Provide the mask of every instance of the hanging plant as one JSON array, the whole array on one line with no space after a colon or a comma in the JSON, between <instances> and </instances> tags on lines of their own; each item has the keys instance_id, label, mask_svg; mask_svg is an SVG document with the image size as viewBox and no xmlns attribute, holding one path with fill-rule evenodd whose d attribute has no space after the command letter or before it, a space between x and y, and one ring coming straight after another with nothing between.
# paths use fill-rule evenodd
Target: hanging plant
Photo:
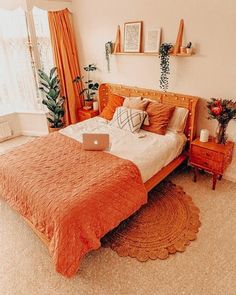
<instances>
[{"instance_id":1,"label":"hanging plant","mask_svg":"<svg viewBox=\"0 0 236 295\"><path fill-rule=\"evenodd\" d=\"M109 42L105 43L105 52L107 64L107 69L110 74L110 55L112 54L113 50L113 44L110 40Z\"/></svg>"},{"instance_id":2,"label":"hanging plant","mask_svg":"<svg viewBox=\"0 0 236 295\"><path fill-rule=\"evenodd\" d=\"M162 44L161 44L159 52L161 61L160 64L161 71L160 82L160 88L164 91L166 92L168 88L169 84L170 65L169 60L169 55L170 51L173 47L173 45L169 43L164 43Z\"/></svg>"}]
</instances>

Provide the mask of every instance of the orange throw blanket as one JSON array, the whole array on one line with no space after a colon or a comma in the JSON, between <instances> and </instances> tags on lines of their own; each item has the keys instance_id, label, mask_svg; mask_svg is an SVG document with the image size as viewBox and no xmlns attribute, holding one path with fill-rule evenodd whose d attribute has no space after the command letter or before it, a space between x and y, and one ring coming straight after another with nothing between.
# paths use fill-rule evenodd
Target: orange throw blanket
<instances>
[{"instance_id":1,"label":"orange throw blanket","mask_svg":"<svg viewBox=\"0 0 236 295\"><path fill-rule=\"evenodd\" d=\"M138 168L131 162L104 152L98 152L84 151L80 143L57 132L45 137L40 138L0 157L0 195L16 210L33 224L49 241L49 250L55 264L56 270L65 276L70 277L78 271L81 259L89 250L100 248L100 239L109 231L114 228L123 220L127 218L141 207L147 200L147 193Z\"/></svg>"}]
</instances>

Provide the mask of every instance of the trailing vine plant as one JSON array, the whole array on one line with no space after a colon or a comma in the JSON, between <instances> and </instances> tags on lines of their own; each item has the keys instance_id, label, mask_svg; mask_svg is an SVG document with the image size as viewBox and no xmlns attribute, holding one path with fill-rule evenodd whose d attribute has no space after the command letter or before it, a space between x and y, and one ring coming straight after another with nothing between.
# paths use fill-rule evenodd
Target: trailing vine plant
<instances>
[{"instance_id":1,"label":"trailing vine plant","mask_svg":"<svg viewBox=\"0 0 236 295\"><path fill-rule=\"evenodd\" d=\"M113 50L113 44L110 40L109 42L105 43L105 52L107 64L107 69L110 74L110 55L112 54Z\"/></svg>"},{"instance_id":2,"label":"trailing vine plant","mask_svg":"<svg viewBox=\"0 0 236 295\"><path fill-rule=\"evenodd\" d=\"M169 58L170 57L169 54L173 46L171 43L165 43L161 44L159 52L161 61L160 62L161 73L160 80L160 88L164 91L166 92L168 90L169 82L170 67Z\"/></svg>"}]
</instances>

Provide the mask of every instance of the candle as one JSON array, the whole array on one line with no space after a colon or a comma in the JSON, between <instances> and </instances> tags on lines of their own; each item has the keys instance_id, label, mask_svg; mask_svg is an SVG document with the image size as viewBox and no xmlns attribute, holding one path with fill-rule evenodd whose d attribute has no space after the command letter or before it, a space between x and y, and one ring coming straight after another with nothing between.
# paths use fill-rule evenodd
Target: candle
<instances>
[{"instance_id":1,"label":"candle","mask_svg":"<svg viewBox=\"0 0 236 295\"><path fill-rule=\"evenodd\" d=\"M206 129L202 129L200 132L200 141L203 142L208 142L209 136L209 131Z\"/></svg>"},{"instance_id":2,"label":"candle","mask_svg":"<svg viewBox=\"0 0 236 295\"><path fill-rule=\"evenodd\" d=\"M94 101L93 104L93 110L97 111L99 108L98 101Z\"/></svg>"}]
</instances>

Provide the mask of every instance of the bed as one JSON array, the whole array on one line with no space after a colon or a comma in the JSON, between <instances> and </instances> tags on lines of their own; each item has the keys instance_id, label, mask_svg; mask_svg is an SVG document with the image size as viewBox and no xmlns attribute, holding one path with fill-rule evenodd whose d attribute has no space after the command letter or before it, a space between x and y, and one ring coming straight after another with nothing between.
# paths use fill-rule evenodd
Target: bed
<instances>
[{"instance_id":1,"label":"bed","mask_svg":"<svg viewBox=\"0 0 236 295\"><path fill-rule=\"evenodd\" d=\"M190 110L184 134L174 134L169 132L164 136L156 135L146 131L141 132L146 136L128 135L125 131L112 128L103 118L94 118L66 128L61 131L36 140L0 157L0 194L7 203L24 217L27 222L48 247L57 271L68 278L75 275L78 270L82 257L89 251L100 248L100 239L108 232L139 209L147 200L147 193L188 157L187 149L183 149L187 142L193 140L195 132L195 111L198 98L190 96L161 92L118 85L102 84L99 91L100 101L100 111L105 107L110 93L116 93L126 96L140 95L172 105L184 107ZM81 133L88 132L105 132L110 134L112 139L112 146L110 152L90 152L82 150L81 139Z\"/></svg>"}]
</instances>

